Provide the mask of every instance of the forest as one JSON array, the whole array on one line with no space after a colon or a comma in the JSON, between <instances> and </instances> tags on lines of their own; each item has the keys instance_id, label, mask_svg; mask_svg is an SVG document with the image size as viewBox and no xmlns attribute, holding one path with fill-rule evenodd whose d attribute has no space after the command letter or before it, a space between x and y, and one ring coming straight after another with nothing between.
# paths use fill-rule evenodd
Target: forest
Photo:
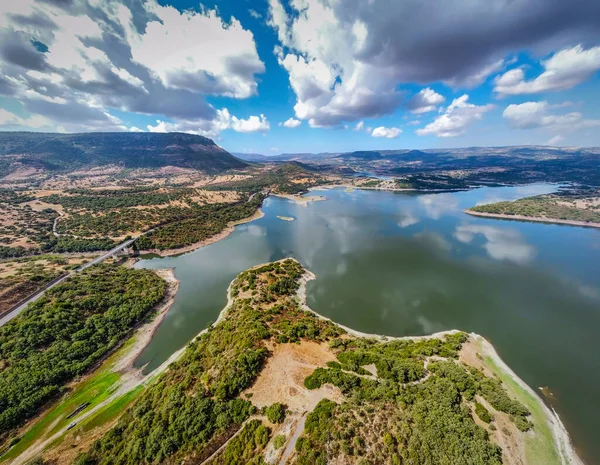
<instances>
[{"instance_id":1,"label":"forest","mask_svg":"<svg viewBox=\"0 0 600 465\"><path fill-rule=\"evenodd\" d=\"M196 207L187 218L158 227L153 231L137 239L134 246L140 250L165 250L174 249L191 245L207 239L223 231L230 222L240 221L253 215L262 204L265 195L257 194L250 200L246 199L232 204L225 203L211 204Z\"/></svg>"},{"instance_id":2,"label":"forest","mask_svg":"<svg viewBox=\"0 0 600 465\"><path fill-rule=\"evenodd\" d=\"M20 316L0 328L0 439L32 417L45 403L63 393L68 382L83 374L119 344L132 329L146 317L155 305L163 299L166 291L166 282L149 270L134 270L110 264L102 264L89 268L46 292L42 298L30 304Z\"/></svg>"}]
</instances>

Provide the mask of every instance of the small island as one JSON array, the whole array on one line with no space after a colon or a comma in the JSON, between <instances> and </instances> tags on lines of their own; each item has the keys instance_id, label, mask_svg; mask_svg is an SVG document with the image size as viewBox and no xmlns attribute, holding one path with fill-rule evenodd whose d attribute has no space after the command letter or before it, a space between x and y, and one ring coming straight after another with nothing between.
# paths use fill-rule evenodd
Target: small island
<instances>
[{"instance_id":1,"label":"small island","mask_svg":"<svg viewBox=\"0 0 600 465\"><path fill-rule=\"evenodd\" d=\"M291 217L283 216L279 216L278 214L277 218L281 219L281 220L290 222L295 220L295 218Z\"/></svg>"}]
</instances>

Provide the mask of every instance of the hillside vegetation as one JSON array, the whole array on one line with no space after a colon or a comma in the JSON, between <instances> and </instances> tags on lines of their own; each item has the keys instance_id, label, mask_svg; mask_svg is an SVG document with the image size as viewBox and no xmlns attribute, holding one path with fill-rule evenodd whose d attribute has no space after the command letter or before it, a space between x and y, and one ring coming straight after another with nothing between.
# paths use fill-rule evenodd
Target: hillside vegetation
<instances>
[{"instance_id":1,"label":"hillside vegetation","mask_svg":"<svg viewBox=\"0 0 600 465\"><path fill-rule=\"evenodd\" d=\"M323 344L337 360L314 370L304 381L307 393L325 384L335 386L341 393L341 400L323 399L308 416L303 433L295 444L291 463L315 465L329 463L502 464L502 449L491 441L488 430L494 423L482 428L475 420L481 409L476 407L476 399L483 399L496 416L511 417L516 426L513 435L532 428L528 410L517 401L509 397L500 381L488 377L481 371L458 362L458 355L468 336L462 333L415 341L403 340L384 342L350 336L337 325L301 308L295 295L304 270L296 261L290 259L257 267L241 273L231 286L232 303L224 320L189 344L182 356L123 415L116 426L74 462L79 465L107 464L201 463L222 445L227 445L209 461L214 464L264 463L267 450L283 451L286 440L278 423L288 419L283 399L264 410L270 421L261 416L250 395L240 395L255 383L279 345ZM242 427L241 434L228 441Z\"/></svg>"},{"instance_id":2,"label":"hillside vegetation","mask_svg":"<svg viewBox=\"0 0 600 465\"><path fill-rule=\"evenodd\" d=\"M471 208L470 211L478 213L495 214L515 216L515 215L534 218L592 223L600 224L600 197L596 197L562 196L550 194L526 198L513 201L498 202L486 205L482 205Z\"/></svg>"},{"instance_id":3,"label":"hillside vegetation","mask_svg":"<svg viewBox=\"0 0 600 465\"><path fill-rule=\"evenodd\" d=\"M30 304L22 314L0 329L0 439L13 429L32 417L45 403L63 391L66 384L75 377L83 374L121 341L133 327L145 318L150 310L165 296L166 282L149 270L133 270L113 265L104 264L92 267L47 291L42 298Z\"/></svg>"}]
</instances>

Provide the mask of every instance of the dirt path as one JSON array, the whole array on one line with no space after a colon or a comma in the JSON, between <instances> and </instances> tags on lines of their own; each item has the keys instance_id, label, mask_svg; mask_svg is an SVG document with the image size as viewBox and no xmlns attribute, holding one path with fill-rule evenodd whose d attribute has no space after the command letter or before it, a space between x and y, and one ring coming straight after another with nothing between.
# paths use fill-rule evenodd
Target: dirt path
<instances>
[{"instance_id":1,"label":"dirt path","mask_svg":"<svg viewBox=\"0 0 600 465\"><path fill-rule=\"evenodd\" d=\"M279 465L285 465L290 457L295 451L296 444L298 439L301 435L303 433L307 415L308 412L305 412L300 418L294 431L288 442L279 462Z\"/></svg>"}]
</instances>

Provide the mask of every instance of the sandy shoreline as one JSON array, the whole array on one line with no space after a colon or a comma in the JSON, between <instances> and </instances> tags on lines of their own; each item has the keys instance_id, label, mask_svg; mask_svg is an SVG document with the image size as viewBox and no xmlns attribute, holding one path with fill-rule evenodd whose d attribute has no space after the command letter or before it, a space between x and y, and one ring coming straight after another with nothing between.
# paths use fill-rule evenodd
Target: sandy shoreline
<instances>
[{"instance_id":1,"label":"sandy shoreline","mask_svg":"<svg viewBox=\"0 0 600 465\"><path fill-rule=\"evenodd\" d=\"M162 251L157 249L143 250L139 252L142 254L155 254L163 257L167 257L191 252L224 239L232 233L237 225L244 224L263 217L265 215L260 207L253 215L238 221L228 223L227 227L219 233L209 238L187 246L175 249L164 250Z\"/></svg>"},{"instance_id":2,"label":"sandy shoreline","mask_svg":"<svg viewBox=\"0 0 600 465\"><path fill-rule=\"evenodd\" d=\"M155 317L150 321L142 325L137 331L135 335L135 341L129 352L115 364L114 370L119 372L121 371L134 370L133 365L135 361L149 343L171 307L174 301L180 286L179 280L175 276L173 267L166 269L156 269L152 271L165 280L168 284L167 293L157 309Z\"/></svg>"},{"instance_id":3,"label":"sandy shoreline","mask_svg":"<svg viewBox=\"0 0 600 465\"><path fill-rule=\"evenodd\" d=\"M581 221L556 219L548 218L532 217L521 215L513 215L478 212L466 209L468 210L463 210L464 213L474 216L487 218L520 221L537 222L551 224L557 224L593 228L600 228L600 223L590 223Z\"/></svg>"}]
</instances>

